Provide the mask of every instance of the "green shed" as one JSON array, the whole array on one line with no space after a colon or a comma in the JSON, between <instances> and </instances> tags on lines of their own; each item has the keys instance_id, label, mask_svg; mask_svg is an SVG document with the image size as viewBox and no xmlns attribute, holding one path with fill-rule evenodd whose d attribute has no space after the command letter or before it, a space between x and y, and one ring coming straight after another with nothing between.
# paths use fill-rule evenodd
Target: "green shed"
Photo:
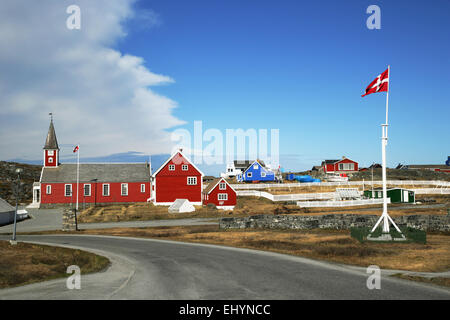
<instances>
[{"instance_id":1,"label":"green shed","mask_svg":"<svg viewBox=\"0 0 450 320\"><path fill-rule=\"evenodd\" d=\"M400 188L392 188L387 190L387 197L391 199L391 203L415 203L415 195L414 191ZM376 199L379 198L383 198L383 190L379 188L373 190L365 190L363 195L367 198L372 198Z\"/></svg>"}]
</instances>

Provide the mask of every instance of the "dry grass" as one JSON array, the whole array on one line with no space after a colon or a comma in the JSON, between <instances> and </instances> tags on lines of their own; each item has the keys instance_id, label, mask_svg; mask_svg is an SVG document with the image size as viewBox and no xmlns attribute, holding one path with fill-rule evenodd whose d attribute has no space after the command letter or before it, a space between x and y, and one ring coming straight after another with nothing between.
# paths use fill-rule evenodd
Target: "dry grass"
<instances>
[{"instance_id":1,"label":"dry grass","mask_svg":"<svg viewBox=\"0 0 450 320\"><path fill-rule=\"evenodd\" d=\"M432 278L417 276L402 274L396 274L392 276L404 279L409 280L421 282L438 285L441 286L450 287L450 278L438 277L430 277Z\"/></svg>"},{"instance_id":2,"label":"dry grass","mask_svg":"<svg viewBox=\"0 0 450 320\"><path fill-rule=\"evenodd\" d=\"M168 213L168 206L155 206L150 203L135 203L137 204L123 205L114 205L102 207L92 207L82 211L79 216L78 222L83 223L106 222L135 221L170 219L195 218L220 218L229 216L232 212L228 211L207 208L207 207L196 206L196 211L191 213Z\"/></svg>"},{"instance_id":3,"label":"dry grass","mask_svg":"<svg viewBox=\"0 0 450 320\"><path fill-rule=\"evenodd\" d=\"M6 241L0 241L0 288L10 287L68 276L66 272L68 266L73 265L79 266L82 274L100 271L110 264L107 258L79 250L24 243L19 243L13 246Z\"/></svg>"},{"instance_id":4,"label":"dry grass","mask_svg":"<svg viewBox=\"0 0 450 320\"><path fill-rule=\"evenodd\" d=\"M306 231L288 230L222 230L215 226L209 225L207 226L159 227L145 228L121 228L90 230L81 231L82 234L94 234L164 239L188 242L206 243L270 251L359 266L377 265L381 268L430 272L445 271L450 269L450 235L440 234L427 234L428 243L426 245L414 243L360 243L349 236L349 231L327 230L310 230Z\"/></svg>"},{"instance_id":5,"label":"dry grass","mask_svg":"<svg viewBox=\"0 0 450 320\"><path fill-rule=\"evenodd\" d=\"M250 197L238 197L237 204L234 211L228 211L212 209L207 207L197 206L195 212L189 213L174 214L168 213L168 206L154 206L153 204L141 203L126 205L114 205L102 207L92 207L82 211L79 216L78 223L137 221L190 218L206 218L241 217L258 214L283 214L306 215L341 214L381 214L382 209L382 205L371 205L354 207L326 208L301 208L294 204L276 203L264 198ZM442 215L447 214L446 208L421 208L420 205L405 209L399 209L406 204L389 204L390 214L393 216L419 214L425 214ZM428 196L428 198L437 199L435 203L441 203L450 202L450 195ZM379 210L366 210L373 208Z\"/></svg>"}]
</instances>

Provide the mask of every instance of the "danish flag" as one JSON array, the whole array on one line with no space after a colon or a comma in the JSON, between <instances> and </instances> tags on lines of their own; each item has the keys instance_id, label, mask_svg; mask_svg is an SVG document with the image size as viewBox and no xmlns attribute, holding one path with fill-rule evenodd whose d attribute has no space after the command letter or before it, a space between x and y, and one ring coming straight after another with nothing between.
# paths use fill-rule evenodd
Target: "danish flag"
<instances>
[{"instance_id":1,"label":"danish flag","mask_svg":"<svg viewBox=\"0 0 450 320\"><path fill-rule=\"evenodd\" d=\"M79 149L79 145L78 145L74 148L73 153L76 153Z\"/></svg>"},{"instance_id":2,"label":"danish flag","mask_svg":"<svg viewBox=\"0 0 450 320\"><path fill-rule=\"evenodd\" d=\"M389 85L389 68L382 73L374 80L372 81L366 89L364 94L361 96L363 97L369 94L379 92L384 92L388 91Z\"/></svg>"}]
</instances>

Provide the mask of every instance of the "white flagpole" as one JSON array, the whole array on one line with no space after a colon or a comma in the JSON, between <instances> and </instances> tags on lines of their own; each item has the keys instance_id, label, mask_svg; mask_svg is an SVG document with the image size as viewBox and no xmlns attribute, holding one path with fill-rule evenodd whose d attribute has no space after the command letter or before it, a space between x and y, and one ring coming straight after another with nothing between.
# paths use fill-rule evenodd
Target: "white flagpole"
<instances>
[{"instance_id":1,"label":"white flagpole","mask_svg":"<svg viewBox=\"0 0 450 320\"><path fill-rule=\"evenodd\" d=\"M80 148L78 143L77 148L78 146L77 155L77 189L76 206L76 210L78 213L79 197L79 160Z\"/></svg>"},{"instance_id":2,"label":"white flagpole","mask_svg":"<svg viewBox=\"0 0 450 320\"><path fill-rule=\"evenodd\" d=\"M388 108L390 85L391 78L390 71L390 66L388 66L388 88L386 96L386 119L385 124L382 124L382 173L383 195L383 212L380 218L370 232L374 232L380 223L383 221L382 232L385 233L389 233L389 222L391 222L398 232L402 233L400 230L391 218L389 217L387 207L387 196L386 161L386 148L388 137Z\"/></svg>"}]
</instances>

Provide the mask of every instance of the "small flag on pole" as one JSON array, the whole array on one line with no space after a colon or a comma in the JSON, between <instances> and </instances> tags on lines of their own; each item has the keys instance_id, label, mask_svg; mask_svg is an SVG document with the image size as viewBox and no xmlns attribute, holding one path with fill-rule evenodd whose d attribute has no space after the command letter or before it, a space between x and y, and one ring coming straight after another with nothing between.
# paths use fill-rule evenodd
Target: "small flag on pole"
<instances>
[{"instance_id":1,"label":"small flag on pole","mask_svg":"<svg viewBox=\"0 0 450 320\"><path fill-rule=\"evenodd\" d=\"M76 153L79 149L79 145L78 145L74 148L73 153Z\"/></svg>"},{"instance_id":2,"label":"small flag on pole","mask_svg":"<svg viewBox=\"0 0 450 320\"><path fill-rule=\"evenodd\" d=\"M372 81L366 89L364 94L361 96L363 97L369 94L374 93L380 92L384 92L388 91L389 85L389 68L382 73L374 80Z\"/></svg>"}]
</instances>

